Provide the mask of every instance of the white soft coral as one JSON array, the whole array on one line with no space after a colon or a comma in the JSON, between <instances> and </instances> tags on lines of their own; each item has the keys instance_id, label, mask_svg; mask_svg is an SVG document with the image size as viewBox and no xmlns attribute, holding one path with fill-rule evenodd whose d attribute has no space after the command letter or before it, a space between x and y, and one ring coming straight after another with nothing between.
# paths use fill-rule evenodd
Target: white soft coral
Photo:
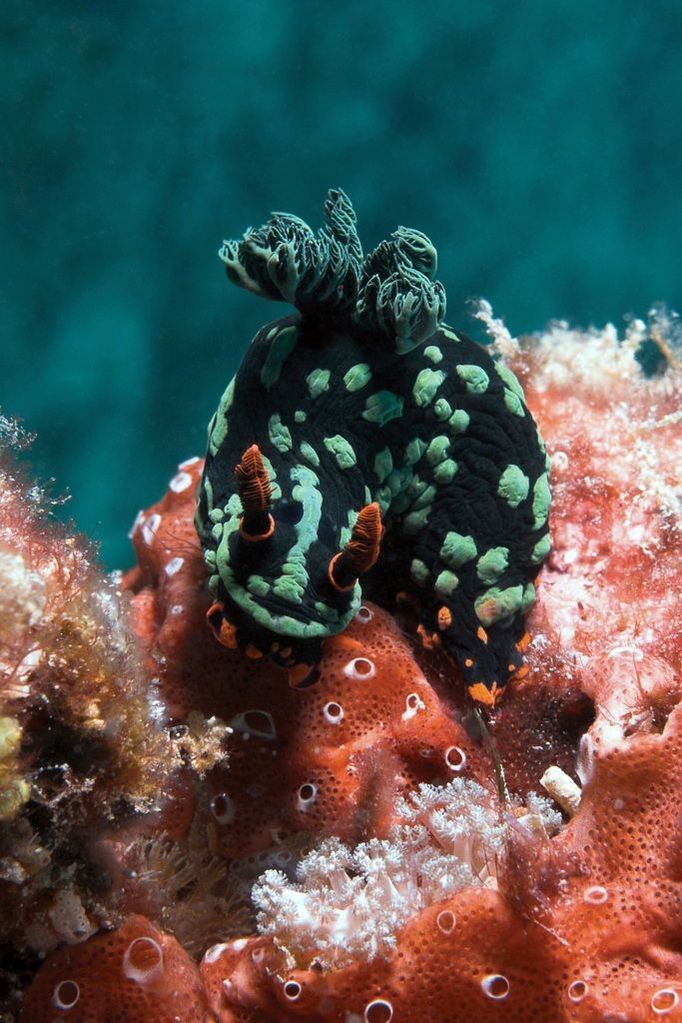
<instances>
[{"instance_id":1,"label":"white soft coral","mask_svg":"<svg viewBox=\"0 0 682 1023\"><path fill-rule=\"evenodd\" d=\"M315 959L325 966L339 968L358 958L370 959L393 949L398 931L414 913L467 887L483 885L495 876L495 862L504 842L504 827L490 793L473 781L456 779L443 787L424 785L398 804L398 820L386 840L372 839L351 850L337 838L330 838L304 857L297 870L297 881L292 884L282 872L268 869L255 884L252 896L258 911L259 931L274 936L277 945L289 955L292 965L305 966Z\"/></svg>"}]
</instances>

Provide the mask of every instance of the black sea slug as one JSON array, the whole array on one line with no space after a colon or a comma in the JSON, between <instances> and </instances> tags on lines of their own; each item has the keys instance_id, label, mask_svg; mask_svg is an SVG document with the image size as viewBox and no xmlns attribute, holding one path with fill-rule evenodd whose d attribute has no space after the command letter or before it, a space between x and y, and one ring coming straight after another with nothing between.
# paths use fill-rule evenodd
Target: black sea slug
<instances>
[{"instance_id":1,"label":"black sea slug","mask_svg":"<svg viewBox=\"0 0 682 1023\"><path fill-rule=\"evenodd\" d=\"M225 242L220 252L230 280L258 295L291 303L298 312L263 326L249 346L209 425L206 461L195 518L215 599L207 618L220 641L288 668L292 685L314 682L325 638L344 629L358 611L363 594L387 605L402 591L418 596L422 637L438 636L445 651L457 660L473 698L493 705L508 679L521 667L525 613L535 598L533 581L550 548L548 458L516 377L482 347L445 324L445 289L435 278L438 254L425 234L401 227L364 258L352 205L342 190L331 190L325 203L325 225L316 235L300 218L276 212L262 228L247 231L239 242Z\"/></svg>"}]
</instances>

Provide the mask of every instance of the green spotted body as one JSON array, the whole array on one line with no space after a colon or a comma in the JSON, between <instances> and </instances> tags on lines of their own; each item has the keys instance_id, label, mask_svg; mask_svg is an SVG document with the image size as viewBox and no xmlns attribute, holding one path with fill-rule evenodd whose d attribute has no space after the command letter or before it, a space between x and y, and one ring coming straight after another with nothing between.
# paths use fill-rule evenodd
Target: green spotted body
<instances>
[{"instance_id":1,"label":"green spotted body","mask_svg":"<svg viewBox=\"0 0 682 1023\"><path fill-rule=\"evenodd\" d=\"M344 629L356 613L363 595L391 607L401 589L417 594L425 631L438 634L446 651L458 661L468 685L502 686L522 661L516 645L524 631L524 616L534 597L533 580L549 550L547 457L517 380L483 348L438 320L407 333L393 292L388 296L397 312L387 329L380 288L366 269L376 270L376 253L345 273L350 297L332 304L307 290L293 296L299 312L264 327L254 338L212 421L196 519L213 590L238 632L240 645L251 644L280 663L317 662L324 638ZM233 475L244 450L257 443L271 479L274 535L262 544L246 543L239 533L241 507ZM344 592L332 587L327 574L331 558L347 543L359 510L371 501L379 503L385 530L377 566ZM245 274L267 291L247 253L232 249L227 273L243 285ZM419 235L411 250L412 266L426 273L429 253ZM370 316L367 305L373 295L377 306Z\"/></svg>"}]
</instances>

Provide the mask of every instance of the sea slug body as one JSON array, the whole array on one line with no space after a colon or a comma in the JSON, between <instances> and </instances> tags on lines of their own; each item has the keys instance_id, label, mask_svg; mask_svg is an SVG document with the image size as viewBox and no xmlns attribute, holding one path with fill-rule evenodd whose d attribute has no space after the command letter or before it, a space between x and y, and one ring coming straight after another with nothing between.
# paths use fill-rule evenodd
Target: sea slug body
<instances>
[{"instance_id":1,"label":"sea slug body","mask_svg":"<svg viewBox=\"0 0 682 1023\"><path fill-rule=\"evenodd\" d=\"M524 616L535 595L533 581L549 551L548 517L550 498L546 452L515 375L480 346L444 323L445 293L435 277L437 258L433 244L422 233L402 227L363 259L352 206L343 191L330 191L325 206L326 225L316 234L300 219L281 213L220 250L230 279L256 294L293 303L298 312L265 325L252 341L210 424L205 468L199 491L196 522L215 600L207 619L221 642L289 668L292 685L313 682L324 639L344 629L359 609L362 595L389 605L402 590L418 596L422 638L441 645L459 664L472 697L493 705L509 678L522 666Z\"/></svg>"}]
</instances>

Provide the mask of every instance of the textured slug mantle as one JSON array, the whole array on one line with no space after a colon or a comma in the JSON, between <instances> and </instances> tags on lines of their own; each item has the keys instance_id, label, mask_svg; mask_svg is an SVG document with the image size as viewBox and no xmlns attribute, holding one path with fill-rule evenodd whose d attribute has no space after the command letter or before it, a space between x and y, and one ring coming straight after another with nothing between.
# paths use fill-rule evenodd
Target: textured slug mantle
<instances>
[{"instance_id":1,"label":"textured slug mantle","mask_svg":"<svg viewBox=\"0 0 682 1023\"><path fill-rule=\"evenodd\" d=\"M230 280L261 296L292 302L299 312L264 326L251 343L212 420L196 519L215 599L208 620L221 642L290 668L293 683L314 681L323 639L343 630L357 611L362 593L390 607L401 592L418 598L421 636L426 645L439 643L457 660L472 695L490 705L522 663L524 615L535 596L533 581L549 551L548 516L550 497L545 449L515 376L482 348L443 323L446 294L436 278L437 254L428 237L402 227L363 260L351 203L341 191L331 191L325 205L326 224L316 236L300 219L281 213L239 242L226 242L221 252Z\"/></svg>"}]
</instances>

